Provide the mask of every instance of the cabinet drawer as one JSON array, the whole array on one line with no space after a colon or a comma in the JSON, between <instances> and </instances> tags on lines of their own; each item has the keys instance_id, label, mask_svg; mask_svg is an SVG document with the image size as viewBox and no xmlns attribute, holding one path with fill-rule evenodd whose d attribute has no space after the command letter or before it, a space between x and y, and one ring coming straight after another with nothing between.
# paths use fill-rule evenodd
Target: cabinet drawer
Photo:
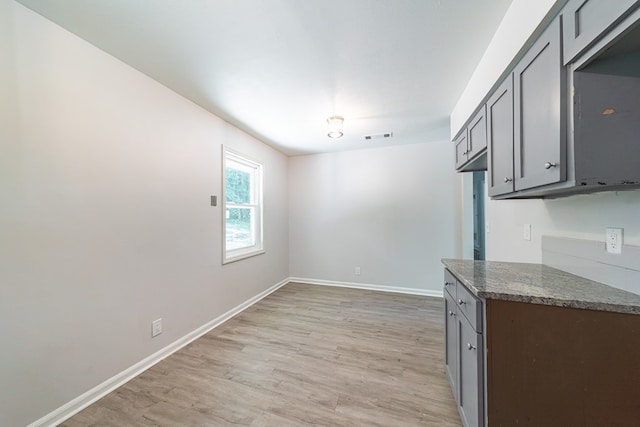
<instances>
[{"instance_id":1,"label":"cabinet drawer","mask_svg":"<svg viewBox=\"0 0 640 427\"><path fill-rule=\"evenodd\" d=\"M456 302L458 309L458 313L462 313L468 320L475 331L480 333L482 330L482 306L481 301L477 298L462 284L458 284L456 290L457 291Z\"/></svg>"},{"instance_id":2,"label":"cabinet drawer","mask_svg":"<svg viewBox=\"0 0 640 427\"><path fill-rule=\"evenodd\" d=\"M455 277L446 269L445 268L444 279L444 290L449 293L451 297L455 300L457 295L457 281Z\"/></svg>"}]
</instances>

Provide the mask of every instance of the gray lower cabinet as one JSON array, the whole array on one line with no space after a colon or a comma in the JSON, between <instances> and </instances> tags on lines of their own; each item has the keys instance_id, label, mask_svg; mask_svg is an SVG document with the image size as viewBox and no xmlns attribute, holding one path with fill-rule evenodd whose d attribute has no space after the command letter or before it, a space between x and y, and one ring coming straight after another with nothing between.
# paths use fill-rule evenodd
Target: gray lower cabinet
<instances>
[{"instance_id":1,"label":"gray lower cabinet","mask_svg":"<svg viewBox=\"0 0 640 427\"><path fill-rule=\"evenodd\" d=\"M493 94L486 104L488 135L488 196L495 196L514 192L513 175L513 143L514 139L513 130L513 79L511 73Z\"/></svg>"},{"instance_id":2,"label":"gray lower cabinet","mask_svg":"<svg viewBox=\"0 0 640 427\"><path fill-rule=\"evenodd\" d=\"M599 36L622 19L631 11L640 4L640 0L570 0L564 8L562 12L564 19L563 44L565 65L569 63L596 41Z\"/></svg>"},{"instance_id":3,"label":"gray lower cabinet","mask_svg":"<svg viewBox=\"0 0 640 427\"><path fill-rule=\"evenodd\" d=\"M464 427L473 427L484 426L484 343L482 331L482 314L484 310L484 304L469 292L449 271L445 269L444 300L445 332L445 367Z\"/></svg>"},{"instance_id":4,"label":"gray lower cabinet","mask_svg":"<svg viewBox=\"0 0 640 427\"><path fill-rule=\"evenodd\" d=\"M451 384L454 396L458 395L457 394L458 371L457 367L458 363L457 356L457 310L454 297L445 290L444 295L445 331L445 368Z\"/></svg>"},{"instance_id":5,"label":"gray lower cabinet","mask_svg":"<svg viewBox=\"0 0 640 427\"><path fill-rule=\"evenodd\" d=\"M482 334L476 332L467 318L463 315L457 316L458 334L458 356L459 360L458 364L459 370L458 374L459 380L458 406L464 427L476 427L484 425L483 410L484 406L483 399L484 390L483 373L483 345Z\"/></svg>"},{"instance_id":6,"label":"gray lower cabinet","mask_svg":"<svg viewBox=\"0 0 640 427\"><path fill-rule=\"evenodd\" d=\"M557 17L537 40L514 69L513 73L514 85L514 172L515 191L537 187L558 182L566 179L566 110L564 101L565 85L565 71L562 64L561 49L561 17Z\"/></svg>"}]
</instances>

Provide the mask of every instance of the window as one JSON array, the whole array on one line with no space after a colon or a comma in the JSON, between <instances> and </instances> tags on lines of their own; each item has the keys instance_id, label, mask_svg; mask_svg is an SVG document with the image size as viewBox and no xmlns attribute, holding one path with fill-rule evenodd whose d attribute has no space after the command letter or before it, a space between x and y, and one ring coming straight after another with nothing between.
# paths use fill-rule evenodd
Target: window
<instances>
[{"instance_id":1,"label":"window","mask_svg":"<svg viewBox=\"0 0 640 427\"><path fill-rule=\"evenodd\" d=\"M224 240L223 247L223 264L259 254L264 253L262 233L262 165L231 150L223 147L223 206L224 210L223 227Z\"/></svg>"}]
</instances>

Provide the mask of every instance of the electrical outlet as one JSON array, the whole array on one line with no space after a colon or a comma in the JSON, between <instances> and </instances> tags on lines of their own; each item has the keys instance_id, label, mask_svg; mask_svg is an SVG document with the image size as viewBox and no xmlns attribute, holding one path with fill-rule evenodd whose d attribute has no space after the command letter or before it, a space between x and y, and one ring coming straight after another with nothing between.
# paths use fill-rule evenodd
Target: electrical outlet
<instances>
[{"instance_id":1,"label":"electrical outlet","mask_svg":"<svg viewBox=\"0 0 640 427\"><path fill-rule=\"evenodd\" d=\"M158 335L162 333L162 318L160 318L158 319L153 321L152 324L152 337L156 337Z\"/></svg>"},{"instance_id":2,"label":"electrical outlet","mask_svg":"<svg viewBox=\"0 0 640 427\"><path fill-rule=\"evenodd\" d=\"M356 268L355 266L355 275L360 276L361 274L361 269L358 265Z\"/></svg>"},{"instance_id":3,"label":"electrical outlet","mask_svg":"<svg viewBox=\"0 0 640 427\"><path fill-rule=\"evenodd\" d=\"M606 228L606 241L605 245L607 253L617 254L621 254L622 250L623 240L623 228Z\"/></svg>"},{"instance_id":4,"label":"electrical outlet","mask_svg":"<svg viewBox=\"0 0 640 427\"><path fill-rule=\"evenodd\" d=\"M523 231L523 236L524 240L530 241L531 239L531 224L524 224Z\"/></svg>"}]
</instances>

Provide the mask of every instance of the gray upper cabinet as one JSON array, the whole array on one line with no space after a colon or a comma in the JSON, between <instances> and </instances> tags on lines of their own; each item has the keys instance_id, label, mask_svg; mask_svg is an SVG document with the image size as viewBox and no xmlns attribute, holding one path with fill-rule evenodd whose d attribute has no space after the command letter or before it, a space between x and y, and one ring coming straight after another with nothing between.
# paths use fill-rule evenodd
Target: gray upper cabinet
<instances>
[{"instance_id":1,"label":"gray upper cabinet","mask_svg":"<svg viewBox=\"0 0 640 427\"><path fill-rule=\"evenodd\" d=\"M475 117L470 123L468 127L468 151L467 155L470 160L472 159L486 149L487 145L487 133L486 120L485 107L482 107Z\"/></svg>"},{"instance_id":2,"label":"gray upper cabinet","mask_svg":"<svg viewBox=\"0 0 640 427\"><path fill-rule=\"evenodd\" d=\"M603 33L622 19L631 11L640 4L640 0L570 0L562 11L564 26L563 38L564 58L564 65L568 64L587 48Z\"/></svg>"},{"instance_id":3,"label":"gray upper cabinet","mask_svg":"<svg viewBox=\"0 0 640 427\"><path fill-rule=\"evenodd\" d=\"M454 140L455 150L456 162L455 166L457 171L466 163L468 159L467 155L468 151L468 147L467 128Z\"/></svg>"},{"instance_id":4,"label":"gray upper cabinet","mask_svg":"<svg viewBox=\"0 0 640 427\"><path fill-rule=\"evenodd\" d=\"M611 46L572 73L574 90L573 107L575 151L574 156L574 173L576 185L583 187L601 185L626 185L640 182L640 70L640 24L626 32Z\"/></svg>"},{"instance_id":5,"label":"gray upper cabinet","mask_svg":"<svg viewBox=\"0 0 640 427\"><path fill-rule=\"evenodd\" d=\"M480 109L481 122L474 117L464 130L460 150L466 157L475 144L474 126L477 122L477 135L483 135L482 120L486 122L487 153L486 158L487 167L488 195L495 199L557 197L575 194L640 188L640 146L637 142L640 131L640 0L569 0L565 7L527 48L520 52L514 66ZM459 170L465 170L470 163L467 157L467 163L460 163Z\"/></svg>"},{"instance_id":6,"label":"gray upper cabinet","mask_svg":"<svg viewBox=\"0 0 640 427\"><path fill-rule=\"evenodd\" d=\"M514 69L513 73L514 83L514 160L515 174L514 178L515 190L528 189L557 182L566 179L566 135L565 81L565 72L562 64L561 51L561 20L558 16L537 40Z\"/></svg>"},{"instance_id":7,"label":"gray upper cabinet","mask_svg":"<svg viewBox=\"0 0 640 427\"><path fill-rule=\"evenodd\" d=\"M483 105L480 110L469 123L469 124L454 141L456 158L456 170L463 172L481 170L487 170L486 158L483 154L486 152L487 142L487 130L485 110Z\"/></svg>"},{"instance_id":8,"label":"gray upper cabinet","mask_svg":"<svg viewBox=\"0 0 640 427\"><path fill-rule=\"evenodd\" d=\"M514 192L513 176L513 80L510 74L486 103L487 116L488 138L488 196L494 196Z\"/></svg>"}]
</instances>

